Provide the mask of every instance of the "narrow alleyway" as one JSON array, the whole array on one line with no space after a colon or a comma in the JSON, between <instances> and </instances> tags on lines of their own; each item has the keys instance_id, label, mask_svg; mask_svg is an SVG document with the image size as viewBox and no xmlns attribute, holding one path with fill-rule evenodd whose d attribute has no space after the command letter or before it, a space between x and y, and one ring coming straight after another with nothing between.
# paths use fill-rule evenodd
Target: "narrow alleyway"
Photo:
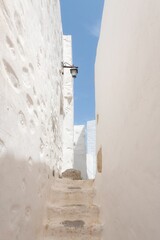
<instances>
[{"instance_id":1,"label":"narrow alleyway","mask_svg":"<svg viewBox=\"0 0 160 240\"><path fill-rule=\"evenodd\" d=\"M93 180L79 180L61 179L57 179L53 184L51 190L50 199L47 205L46 213L46 217L44 225L44 240L65 240L69 239L80 240L88 240L86 239L95 240L100 240L101 238L102 226L99 219L99 207L94 204L95 190Z\"/></svg>"}]
</instances>

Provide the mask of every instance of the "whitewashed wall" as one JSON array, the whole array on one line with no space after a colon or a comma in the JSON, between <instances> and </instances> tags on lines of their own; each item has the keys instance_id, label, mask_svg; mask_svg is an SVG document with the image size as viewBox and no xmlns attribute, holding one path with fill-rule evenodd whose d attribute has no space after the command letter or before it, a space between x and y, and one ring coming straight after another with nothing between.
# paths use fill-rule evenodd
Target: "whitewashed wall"
<instances>
[{"instance_id":1,"label":"whitewashed wall","mask_svg":"<svg viewBox=\"0 0 160 240\"><path fill-rule=\"evenodd\" d=\"M62 150L62 118L60 112L60 104L62 96L62 89L61 61L63 60L62 41L62 33L59 0L27 0L29 1L19 0L14 1L8 0L0 0L0 105L0 207L0 239L6 240L10 239L15 240L19 239L28 240L33 240L38 239L42 228L43 209L48 189L49 178L51 178L51 168L61 168Z\"/></svg>"},{"instance_id":2,"label":"whitewashed wall","mask_svg":"<svg viewBox=\"0 0 160 240\"><path fill-rule=\"evenodd\" d=\"M88 121L87 124L86 132L87 138L87 175L89 179L94 179L96 174L96 121L94 120L90 121Z\"/></svg>"},{"instance_id":3,"label":"whitewashed wall","mask_svg":"<svg viewBox=\"0 0 160 240\"><path fill-rule=\"evenodd\" d=\"M86 179L87 177L87 173L86 156L86 148L85 131L85 126L83 125L75 125L74 128L74 169L80 170L81 171L81 175L83 179Z\"/></svg>"},{"instance_id":4,"label":"whitewashed wall","mask_svg":"<svg viewBox=\"0 0 160 240\"><path fill-rule=\"evenodd\" d=\"M132 1L106 0L105 3L101 34L97 53L96 68L96 107L98 124L97 127L97 151L99 160L102 160L102 174L97 175L97 189L101 198L101 207L104 224L104 234L103 239L116 240L156 240L160 239L160 162L160 0L136 0Z\"/></svg>"},{"instance_id":5,"label":"whitewashed wall","mask_svg":"<svg viewBox=\"0 0 160 240\"><path fill-rule=\"evenodd\" d=\"M64 108L64 118L63 123L64 121L63 130L63 158L62 171L64 171L67 169L73 168L73 133L74 135L73 120L74 112L73 107L74 103L73 88L73 79L70 72L70 69L64 68L63 87ZM65 36L64 34L63 41L63 61L65 65L69 65L68 64L72 65L72 40L71 36Z\"/></svg>"}]
</instances>

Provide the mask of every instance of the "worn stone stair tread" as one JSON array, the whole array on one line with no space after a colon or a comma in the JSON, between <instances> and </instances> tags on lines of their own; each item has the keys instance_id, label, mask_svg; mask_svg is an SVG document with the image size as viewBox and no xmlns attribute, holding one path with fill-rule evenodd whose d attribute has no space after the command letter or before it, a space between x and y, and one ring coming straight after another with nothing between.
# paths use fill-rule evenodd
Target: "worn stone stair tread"
<instances>
[{"instance_id":1,"label":"worn stone stair tread","mask_svg":"<svg viewBox=\"0 0 160 240\"><path fill-rule=\"evenodd\" d=\"M77 189L75 190L65 189L67 188L63 189L52 188L51 192L50 193L50 201L55 204L57 204L57 206L61 205L72 204L92 204L93 202L94 196L95 198L95 193L94 189L82 190Z\"/></svg>"},{"instance_id":2,"label":"worn stone stair tread","mask_svg":"<svg viewBox=\"0 0 160 240\"><path fill-rule=\"evenodd\" d=\"M51 223L55 222L56 223L60 218L60 220L62 219L66 220L67 219L75 220L77 219L77 215L80 219L86 220L87 223L94 223L98 222L99 216L99 208L95 205L90 205L74 204L70 204L72 205L59 206L59 207L52 205L48 205L47 208L47 217L48 221L53 222Z\"/></svg>"},{"instance_id":3,"label":"worn stone stair tread","mask_svg":"<svg viewBox=\"0 0 160 240\"><path fill-rule=\"evenodd\" d=\"M82 235L81 237L81 235L77 236L75 236L69 235L71 236L66 235L68 236L53 236L55 237L51 236L45 236L41 239L39 240L102 240L102 237L100 236L94 235L88 236L90 237Z\"/></svg>"},{"instance_id":4,"label":"worn stone stair tread","mask_svg":"<svg viewBox=\"0 0 160 240\"><path fill-rule=\"evenodd\" d=\"M56 207L58 206L52 204L48 204L47 207L49 209L53 209L54 211L67 210L71 211L70 207L71 209L72 207L75 211L77 209L82 211L83 210L87 211L89 209L97 209L95 210L99 211L99 207L98 206L93 204L93 205L77 204L71 204L60 206Z\"/></svg>"},{"instance_id":5,"label":"worn stone stair tread","mask_svg":"<svg viewBox=\"0 0 160 240\"><path fill-rule=\"evenodd\" d=\"M93 186L94 182L94 180L74 180L68 179L58 178L54 181L54 185L59 187L61 186L65 187L63 186L71 186L78 187L87 188L91 188Z\"/></svg>"},{"instance_id":6,"label":"worn stone stair tread","mask_svg":"<svg viewBox=\"0 0 160 240\"><path fill-rule=\"evenodd\" d=\"M102 240L102 237L100 236L92 235L88 237L89 236L85 236L83 235L81 236L53 236L55 237L51 236L45 236L40 240Z\"/></svg>"},{"instance_id":7,"label":"worn stone stair tread","mask_svg":"<svg viewBox=\"0 0 160 240\"><path fill-rule=\"evenodd\" d=\"M75 192L80 193L78 192L86 194L84 193L95 193L95 188L87 188L87 189L76 186L72 187L71 186L69 187L58 188L57 186L55 187L56 186L52 186L51 191L57 192L70 193L77 193Z\"/></svg>"},{"instance_id":8,"label":"worn stone stair tread","mask_svg":"<svg viewBox=\"0 0 160 240\"><path fill-rule=\"evenodd\" d=\"M60 224L54 225L56 224L46 224L45 227L45 235L46 237L51 236L55 237L57 236L61 237L64 236L68 237L71 235L72 237L79 236L89 236L87 237L94 236L100 236L102 232L103 227L102 224L92 224L86 225L84 221L80 220L71 221L67 220L69 221L65 221ZM65 223L68 222L68 224Z\"/></svg>"},{"instance_id":9,"label":"worn stone stair tread","mask_svg":"<svg viewBox=\"0 0 160 240\"><path fill-rule=\"evenodd\" d=\"M96 196L95 195L95 189L78 189L76 188L72 189L74 188L70 189L66 188L61 189L63 188L59 189L57 188L52 188L51 191L51 195L61 195L65 197L65 195L71 196L80 195L84 196L84 197L88 195L92 197Z\"/></svg>"}]
</instances>

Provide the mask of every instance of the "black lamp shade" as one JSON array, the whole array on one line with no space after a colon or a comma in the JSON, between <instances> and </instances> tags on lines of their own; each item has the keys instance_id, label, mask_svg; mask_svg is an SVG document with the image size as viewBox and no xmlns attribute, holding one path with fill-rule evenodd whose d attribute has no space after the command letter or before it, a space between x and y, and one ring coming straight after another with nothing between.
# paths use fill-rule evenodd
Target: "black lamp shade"
<instances>
[{"instance_id":1,"label":"black lamp shade","mask_svg":"<svg viewBox=\"0 0 160 240\"><path fill-rule=\"evenodd\" d=\"M73 78L77 78L76 77L78 73L78 68L76 67L72 67L70 70L70 72Z\"/></svg>"}]
</instances>

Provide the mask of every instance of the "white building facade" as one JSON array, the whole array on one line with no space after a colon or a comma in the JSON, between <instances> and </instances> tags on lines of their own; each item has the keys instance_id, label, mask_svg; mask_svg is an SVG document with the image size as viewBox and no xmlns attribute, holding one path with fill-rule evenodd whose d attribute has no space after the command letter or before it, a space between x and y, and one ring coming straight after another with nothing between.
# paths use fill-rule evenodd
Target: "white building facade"
<instances>
[{"instance_id":1,"label":"white building facade","mask_svg":"<svg viewBox=\"0 0 160 240\"><path fill-rule=\"evenodd\" d=\"M62 166L69 167L73 166L73 101L72 80L70 74L66 71L62 75L62 62L66 61L72 63L71 50L71 37L67 36L63 37L60 9L60 4L58 0L52 0L50 1L40 0L29 1L19 0L14 1L6 0L0 2L0 30L1 34L0 55L0 65L1 69L0 74L0 177L1 181L0 186L0 239L18 239L29 240L42 239L42 234L45 205L49 195L50 186L53 181L52 173L53 169L57 172L62 171ZM66 148L63 145L68 144ZM64 152L65 160L63 157Z\"/></svg>"},{"instance_id":2,"label":"white building facade","mask_svg":"<svg viewBox=\"0 0 160 240\"><path fill-rule=\"evenodd\" d=\"M74 136L74 92L73 88L74 84L73 79L70 72L70 69L66 68L64 68L63 87L63 104L64 108L63 127L63 155L62 168L62 172L66 170L67 169L73 168L74 156L73 144ZM71 36L64 36L63 39L63 63L68 66L73 64L72 63L72 40Z\"/></svg>"},{"instance_id":3,"label":"white building facade","mask_svg":"<svg viewBox=\"0 0 160 240\"><path fill-rule=\"evenodd\" d=\"M86 156L86 138L85 129L85 125L75 125L74 128L74 169L81 171L81 175L83 179L86 179L87 177L87 173Z\"/></svg>"},{"instance_id":4,"label":"white building facade","mask_svg":"<svg viewBox=\"0 0 160 240\"><path fill-rule=\"evenodd\" d=\"M160 49L160 1L140 0L131 1L125 0L121 1L117 0L106 0L105 2L101 32L97 53L96 66L95 72L96 78L96 103L97 125L97 151L98 173L96 178L98 195L100 199L101 213L104 224L103 239L116 240L132 240L139 239L141 240L160 239L160 230L159 226L160 218L160 127Z\"/></svg>"}]
</instances>

